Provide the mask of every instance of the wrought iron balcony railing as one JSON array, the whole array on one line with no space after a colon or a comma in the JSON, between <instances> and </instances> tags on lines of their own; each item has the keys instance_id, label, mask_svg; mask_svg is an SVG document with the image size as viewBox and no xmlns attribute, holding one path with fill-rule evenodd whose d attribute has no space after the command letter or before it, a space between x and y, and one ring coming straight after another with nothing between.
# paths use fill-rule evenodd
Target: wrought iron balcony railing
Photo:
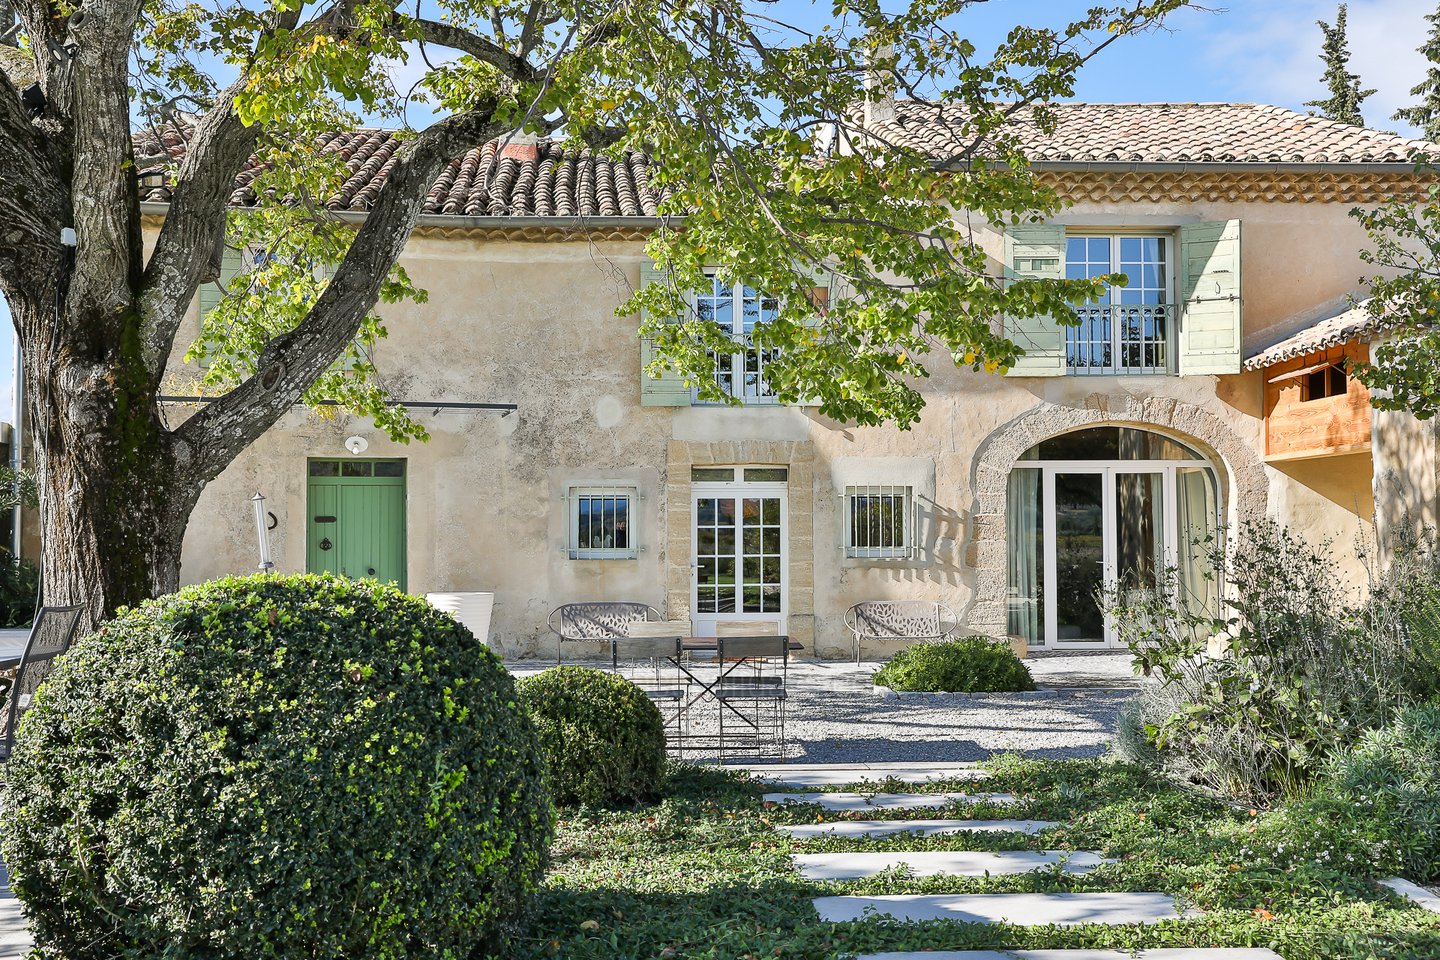
<instances>
[{"instance_id":1,"label":"wrought iron balcony railing","mask_svg":"<svg viewBox=\"0 0 1440 960\"><path fill-rule=\"evenodd\" d=\"M1176 326L1174 304L1092 304L1075 309L1081 324L1066 329L1066 351L1068 372L1081 375L1162 374L1172 372L1173 344Z\"/></svg>"}]
</instances>

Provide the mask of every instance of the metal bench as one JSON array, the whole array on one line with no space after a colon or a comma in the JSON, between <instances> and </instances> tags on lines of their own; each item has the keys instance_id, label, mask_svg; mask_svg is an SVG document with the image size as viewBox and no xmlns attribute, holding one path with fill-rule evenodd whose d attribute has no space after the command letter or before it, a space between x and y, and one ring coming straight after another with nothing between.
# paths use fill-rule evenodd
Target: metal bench
<instances>
[{"instance_id":1,"label":"metal bench","mask_svg":"<svg viewBox=\"0 0 1440 960\"><path fill-rule=\"evenodd\" d=\"M549 616L547 622L549 629L557 635L557 666L561 663L564 643L602 643L609 647L614 640L629 637L629 624L661 619L657 610L646 603L615 601L595 601L564 604L555 608Z\"/></svg>"},{"instance_id":2,"label":"metal bench","mask_svg":"<svg viewBox=\"0 0 1440 960\"><path fill-rule=\"evenodd\" d=\"M895 640L930 642L942 640L954 634L959 625L953 611L943 602L925 600L901 600L897 601L863 601L852 606L846 613L846 626L852 632L856 664L860 662L861 644L866 641Z\"/></svg>"}]
</instances>

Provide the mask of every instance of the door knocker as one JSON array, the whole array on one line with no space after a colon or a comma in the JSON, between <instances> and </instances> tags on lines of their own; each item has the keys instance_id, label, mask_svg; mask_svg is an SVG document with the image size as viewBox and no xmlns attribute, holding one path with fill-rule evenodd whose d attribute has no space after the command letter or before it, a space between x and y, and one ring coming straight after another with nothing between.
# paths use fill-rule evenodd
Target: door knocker
<instances>
[{"instance_id":1,"label":"door knocker","mask_svg":"<svg viewBox=\"0 0 1440 960\"><path fill-rule=\"evenodd\" d=\"M318 545L320 550L325 551L331 550L333 545L330 539L327 537L322 539Z\"/></svg>"}]
</instances>

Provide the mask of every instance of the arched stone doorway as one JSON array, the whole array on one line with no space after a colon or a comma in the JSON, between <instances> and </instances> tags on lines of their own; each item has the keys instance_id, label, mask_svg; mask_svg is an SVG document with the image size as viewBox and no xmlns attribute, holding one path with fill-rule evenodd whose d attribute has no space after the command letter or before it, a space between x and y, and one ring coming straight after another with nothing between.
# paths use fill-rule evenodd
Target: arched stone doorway
<instances>
[{"instance_id":1,"label":"arched stone doorway","mask_svg":"<svg viewBox=\"0 0 1440 960\"><path fill-rule=\"evenodd\" d=\"M976 629L995 635L1019 633L1032 645L1045 650L1058 644L1102 646L1114 640L1112 632L1096 621L1093 607L1078 616L1088 581L1099 576L1114 584L1122 575L1195 561L1183 548L1200 517L1213 513L1215 524L1230 525L1265 512L1267 484L1262 465L1253 450L1216 417L1197 407L1166 400L1134 400L1121 410L1041 405L998 429L982 445L973 464L972 488L976 493L971 557L976 571L976 598L965 619ZM1012 498L1028 498L1031 517L1011 505ZM1065 583L1067 608L1062 611L1059 582Z\"/></svg>"}]
</instances>

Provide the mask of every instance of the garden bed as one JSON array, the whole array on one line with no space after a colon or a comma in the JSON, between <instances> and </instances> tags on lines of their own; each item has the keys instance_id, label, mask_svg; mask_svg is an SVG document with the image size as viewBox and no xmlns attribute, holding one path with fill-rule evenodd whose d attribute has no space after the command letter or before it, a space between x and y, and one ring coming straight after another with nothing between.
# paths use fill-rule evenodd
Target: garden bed
<instances>
[{"instance_id":1,"label":"garden bed","mask_svg":"<svg viewBox=\"0 0 1440 960\"><path fill-rule=\"evenodd\" d=\"M1166 783L1134 767L1097 760L1005 762L993 766L985 789L1020 795L1020 806L967 808L965 816L1055 819L1063 826L1036 836L1002 833L795 840L777 830L780 825L852 818L806 806L766 808L761 798L767 786L712 769L678 767L662 802L630 811L562 814L546 886L510 954L522 958L822 958L895 950L1100 947L1269 946L1288 960L1336 960L1370 956L1411 960L1440 956L1440 917L1408 904L1377 885L1363 862L1324 862L1273 853L1267 815L1237 809ZM1171 894L1207 915L1146 925L1035 927L957 923L821 922L811 902L817 896L910 893L1029 893L1148 890ZM992 850L1094 850L1119 861L1076 876L1053 871L984 877L912 876L892 872L853 881L806 881L793 868L790 854L851 851ZM973 782L941 781L907 786L915 792L974 791ZM864 819L914 819L916 812L875 810ZM1305 837L1307 852L1323 837ZM925 809L919 817L954 815Z\"/></svg>"}]
</instances>

